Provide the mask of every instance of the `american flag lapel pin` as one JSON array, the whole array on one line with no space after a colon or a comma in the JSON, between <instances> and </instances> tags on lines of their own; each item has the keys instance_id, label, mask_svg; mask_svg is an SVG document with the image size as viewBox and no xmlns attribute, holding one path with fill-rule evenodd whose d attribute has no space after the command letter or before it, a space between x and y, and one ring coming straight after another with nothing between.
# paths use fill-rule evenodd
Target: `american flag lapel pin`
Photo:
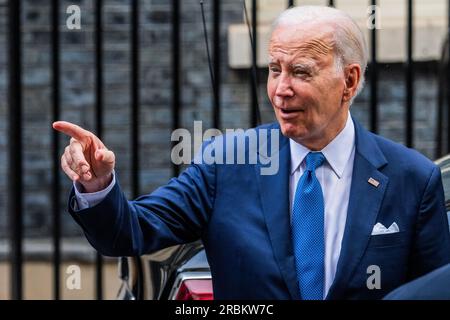
<instances>
[{"instance_id":1,"label":"american flag lapel pin","mask_svg":"<svg viewBox=\"0 0 450 320\"><path fill-rule=\"evenodd\" d=\"M371 177L368 179L368 183L374 186L374 187L378 187L380 183L380 182Z\"/></svg>"}]
</instances>

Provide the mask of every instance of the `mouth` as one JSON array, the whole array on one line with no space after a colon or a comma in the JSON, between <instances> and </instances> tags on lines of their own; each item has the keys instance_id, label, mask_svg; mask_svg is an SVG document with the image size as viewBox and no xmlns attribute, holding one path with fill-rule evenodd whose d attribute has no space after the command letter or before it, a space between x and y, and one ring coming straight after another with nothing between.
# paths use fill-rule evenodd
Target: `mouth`
<instances>
[{"instance_id":1,"label":"mouth","mask_svg":"<svg viewBox=\"0 0 450 320\"><path fill-rule=\"evenodd\" d=\"M305 112L305 109L299 108L289 108L275 107L280 111L279 113L282 118L286 120L291 119L296 117L300 114Z\"/></svg>"},{"instance_id":2,"label":"mouth","mask_svg":"<svg viewBox=\"0 0 450 320\"><path fill-rule=\"evenodd\" d=\"M296 108L297 109L291 108L279 108L282 113L288 114L300 112L304 112L304 109Z\"/></svg>"}]
</instances>

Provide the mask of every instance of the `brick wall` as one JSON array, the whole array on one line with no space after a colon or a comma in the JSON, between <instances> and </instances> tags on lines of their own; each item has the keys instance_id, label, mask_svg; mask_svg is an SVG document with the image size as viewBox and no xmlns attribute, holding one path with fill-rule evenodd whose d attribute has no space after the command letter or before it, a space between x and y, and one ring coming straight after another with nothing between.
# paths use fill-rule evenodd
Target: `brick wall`
<instances>
[{"instance_id":1,"label":"brick wall","mask_svg":"<svg viewBox=\"0 0 450 320\"><path fill-rule=\"evenodd\" d=\"M51 140L51 93L49 0L26 0L23 9L23 62L24 200L25 235L31 237L49 237L51 228L50 188L52 183L50 150ZM171 57L170 53L171 15L170 2L159 0L141 1L140 51L141 139L141 155L140 162L141 192L150 192L171 178L170 148L171 120ZM104 15L104 67L105 97L104 142L117 156L117 171L124 190L130 196L130 65L130 37L129 0L106 0ZM89 0L61 1L61 119L74 122L92 131L94 124L94 83L95 79L93 29L94 18L93 1ZM212 95L201 20L200 6L198 0L184 0L182 4L181 41L182 89L181 122L183 127L192 128L194 120L204 120L203 129L211 125L211 111ZM243 23L242 0L222 1L221 48L222 53L221 74L222 128L248 128L250 109L249 73L245 70L232 70L227 67L227 28L229 24ZM380 134L399 142L404 142L404 111L405 97L404 72L401 65L383 65L380 72ZM434 132L436 108L436 76L434 64L425 64L424 68L417 69L415 87L415 144L420 151L430 157L434 154ZM6 0L0 1L0 238L7 235L6 207L7 191L7 60L6 26L7 16ZM63 233L67 236L80 235L80 231L65 211L70 182L61 172L62 190ZM367 86L352 107L353 116L368 126L369 92ZM259 100L264 121L274 121L274 116L265 93L266 70L260 70ZM65 27L66 9L71 3L81 6L81 30L69 30ZM210 5L206 2L207 23L211 21ZM65 137L61 137L62 146L69 140ZM210 37L213 28L208 24Z\"/></svg>"}]
</instances>

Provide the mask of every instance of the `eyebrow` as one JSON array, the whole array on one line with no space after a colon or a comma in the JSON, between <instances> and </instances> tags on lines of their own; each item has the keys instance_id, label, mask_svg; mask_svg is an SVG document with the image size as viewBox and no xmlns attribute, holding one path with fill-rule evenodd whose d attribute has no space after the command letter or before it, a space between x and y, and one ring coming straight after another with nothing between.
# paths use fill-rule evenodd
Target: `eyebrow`
<instances>
[{"instance_id":1,"label":"eyebrow","mask_svg":"<svg viewBox=\"0 0 450 320\"><path fill-rule=\"evenodd\" d=\"M314 68L314 64L312 63L295 63L293 64L289 64L289 67L292 69L299 68L311 70Z\"/></svg>"},{"instance_id":2,"label":"eyebrow","mask_svg":"<svg viewBox=\"0 0 450 320\"><path fill-rule=\"evenodd\" d=\"M314 68L314 63L310 63L307 62L303 63L291 63L287 66L291 69L301 68L302 69L312 71ZM269 61L268 65L270 68L270 66L279 64L279 60L278 59L274 59L274 60Z\"/></svg>"}]
</instances>

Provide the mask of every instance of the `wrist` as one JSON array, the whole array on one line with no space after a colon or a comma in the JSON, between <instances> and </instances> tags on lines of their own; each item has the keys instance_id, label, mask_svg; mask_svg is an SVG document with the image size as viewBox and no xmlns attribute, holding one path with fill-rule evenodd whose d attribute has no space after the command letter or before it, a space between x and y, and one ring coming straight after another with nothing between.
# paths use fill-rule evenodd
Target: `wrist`
<instances>
[{"instance_id":1,"label":"wrist","mask_svg":"<svg viewBox=\"0 0 450 320\"><path fill-rule=\"evenodd\" d=\"M95 181L87 182L80 182L80 183L83 187L83 192L86 193L94 193L103 190L107 188L111 182L113 177L112 172L108 175L100 178L95 179Z\"/></svg>"}]
</instances>

